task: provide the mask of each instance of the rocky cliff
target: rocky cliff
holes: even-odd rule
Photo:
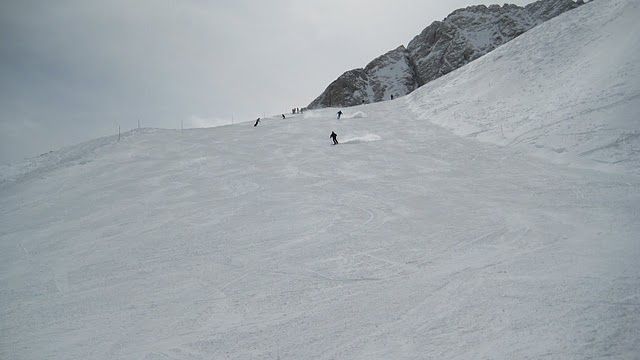
[[[454,11],[442,21],[435,21],[409,42],[408,47],[401,46],[375,59],[364,68],[347,71],[328,86],[326,90],[307,107],[312,108],[349,106],[391,99],[391,95],[398,96],[406,95],[424,84],[450,72],[482,56],[534,27],[580,5],[572,0],[541,0],[522,7],[511,5],[472,6]]]
[[[336,106],[351,106],[363,103],[376,102],[389,99],[391,95],[397,96],[410,93],[417,88],[417,79],[409,53],[403,45],[373,60],[363,69],[355,69],[346,72],[328,86],[326,90],[315,100],[310,104],[308,108],[316,108]]]

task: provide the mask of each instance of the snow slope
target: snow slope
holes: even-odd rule
[[[568,166],[529,156],[526,145],[501,146],[454,134],[478,125],[459,115],[491,107],[467,99],[462,79],[483,78],[485,72],[497,71],[499,59],[490,56],[439,81],[442,89],[430,86],[411,97],[349,109],[342,120],[335,119],[336,109],[324,109],[282,119],[267,118],[257,128],[251,123],[208,129],[178,131],[146,129],[125,134],[122,139],[103,138],[46,155],[25,166],[5,170],[0,188],[0,359],[405,359],[636,358],[640,352],[640,182],[636,161],[620,162],[615,172]],[[600,70],[598,50],[590,44],[612,45],[599,39],[628,24],[637,11],[637,0],[595,1],[498,51],[506,65],[522,50],[540,46],[539,38],[573,37],[594,67],[582,76],[617,77],[618,67]],[[568,91],[547,79],[549,62],[540,60],[538,74],[525,75],[550,98]],[[523,91],[517,81],[496,81],[494,88],[514,84],[501,101],[514,105],[511,118],[524,120],[527,109],[514,100]],[[630,111],[629,101],[587,116],[615,128],[621,126],[616,115]],[[576,92],[625,99],[596,84],[576,81]],[[501,67],[495,78],[515,79],[530,66],[524,57],[522,66]],[[590,36],[560,29],[577,22],[590,24]],[[613,136],[607,129],[590,134],[592,142],[605,141]],[[638,91],[633,73],[618,91]],[[329,133],[335,129],[344,145],[330,146]],[[545,144],[555,133],[539,131],[536,141]],[[580,142],[565,153],[580,158]],[[447,129],[420,118],[428,114]],[[515,125],[505,128],[505,136],[518,129]],[[589,107],[578,102],[555,103]]]
[[[640,1],[607,1],[588,4],[544,23],[489,54],[457,71],[424,86],[406,98],[407,105],[421,118],[449,128],[457,134],[539,154],[564,163],[640,173],[640,24]]]

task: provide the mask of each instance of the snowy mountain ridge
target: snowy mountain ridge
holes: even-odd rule
[[[454,11],[442,21],[435,21],[409,42],[408,47],[401,46],[374,60],[363,69],[356,69],[346,72],[328,86],[326,90],[307,107],[312,108],[350,106],[387,100],[393,95],[397,97],[410,93],[417,88],[482,56],[536,26],[556,16],[580,5],[572,0],[540,0],[523,7],[512,5],[472,6]],[[380,76],[381,72],[388,76]]]

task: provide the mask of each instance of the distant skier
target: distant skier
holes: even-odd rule
[[[285,115],[283,113],[282,115],[282,119],[286,119]]]
[[[260,120],[260,118],[257,118],[256,123],[255,121],[254,127],[255,127],[259,124]]]
[[[394,95],[392,93],[390,96],[391,101],[392,100],[394,99]]]
[[[339,144],[338,140],[337,139],[337,135],[336,133],[332,131],[332,132],[330,136],[330,137],[333,141],[333,145],[335,145]]]
[[[340,109],[337,113],[337,119],[340,119],[342,115],[343,114],[341,110]]]

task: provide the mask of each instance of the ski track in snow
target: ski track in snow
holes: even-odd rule
[[[536,46],[547,46],[549,36],[576,36],[582,42],[598,44],[598,31],[610,32],[638,15],[638,1],[594,2],[521,36],[519,45],[508,45],[438,81],[441,88],[426,87],[404,99],[345,109],[345,115],[361,112],[364,116],[336,120],[337,109],[318,110],[284,120],[266,117],[256,129],[250,123],[207,129],[181,131],[146,129],[125,134],[119,143],[113,138],[100,139],[45,155],[3,172],[0,195],[0,359],[392,359],[636,358],[640,351],[640,242],[640,181],[634,144],[638,128],[604,119],[580,127],[572,119],[590,109],[601,116],[616,115],[599,106],[607,102],[623,113],[633,99],[635,76],[618,87],[620,93],[590,106],[564,111],[573,127],[568,133],[553,116],[553,107],[530,113],[526,104],[516,107],[521,112],[503,138],[496,138],[496,124],[484,124],[499,108],[482,108],[465,96],[446,98],[447,91],[464,95],[462,76],[480,76],[514,55],[508,48],[527,47],[533,60]],[[530,151],[527,138],[547,148],[564,148],[565,164],[557,164],[555,155]],[[555,144],[556,131],[586,137],[586,143]],[[617,139],[628,141],[623,154],[602,152]],[[354,139],[350,146],[330,146],[329,134],[334,129],[342,140]],[[474,108],[483,115],[481,127],[462,116]],[[596,171],[597,162],[623,158],[632,159]],[[575,28],[584,32],[562,34],[557,28]],[[508,79],[527,65],[502,74]],[[586,98],[575,97],[570,104],[586,104]],[[504,112],[512,99],[504,94]],[[575,45],[588,54],[596,50]]]

